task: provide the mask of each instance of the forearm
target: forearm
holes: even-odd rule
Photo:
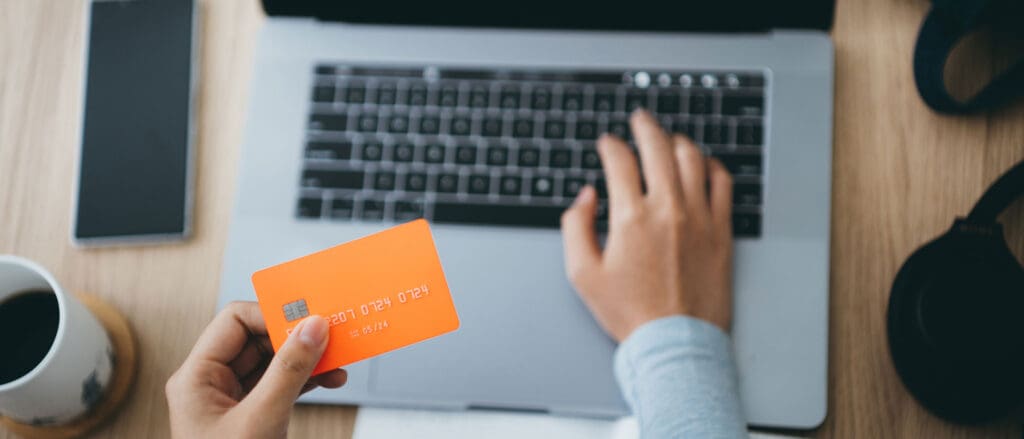
[[[640,327],[620,345],[615,355],[615,373],[625,398],[637,419],[643,439],[677,438],[744,438],[747,434],[739,396],[735,364],[729,337],[716,327],[706,322],[689,317],[675,316],[655,320]]]

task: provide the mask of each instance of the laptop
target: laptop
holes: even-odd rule
[[[832,23],[833,1],[688,0],[607,6],[583,2],[423,2],[387,0],[354,4],[323,0],[263,0],[268,17],[259,35],[234,209],[224,261],[219,306],[234,300],[256,300],[249,278],[257,270],[420,217],[428,218],[462,324],[457,332],[349,366],[349,382],[343,389],[311,391],[300,402],[452,410],[508,410],[590,417],[614,417],[629,413],[612,374],[613,343],[599,328],[565,278],[558,217],[582,185],[591,183],[607,196],[594,140],[605,131],[630,139],[627,116],[637,106],[651,110],[666,128],[690,135],[734,173],[735,307],[733,333],[744,411],[752,426],[814,428],[825,418],[827,398],[828,315],[833,47],[826,32]]]

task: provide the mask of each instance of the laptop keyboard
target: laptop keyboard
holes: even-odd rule
[[[404,221],[422,217],[438,223],[557,228],[561,214],[585,183],[596,186],[599,196],[599,227],[607,227],[607,191],[595,142],[602,132],[610,132],[632,141],[627,120],[631,111],[639,106],[652,111],[667,130],[687,134],[726,165],[734,177],[734,234],[751,238],[761,234],[763,152],[765,116],[765,78],[762,72],[597,71],[484,70],[437,68],[387,68],[324,63],[315,68],[297,215],[305,219],[322,218],[344,221]]]

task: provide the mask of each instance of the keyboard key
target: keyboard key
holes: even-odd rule
[[[458,88],[453,85],[446,85],[441,88],[438,97],[438,105],[444,107],[453,107],[457,106],[458,102]]]
[[[759,155],[723,155],[717,157],[722,162],[732,175],[762,175],[762,157]]]
[[[369,221],[379,221],[383,220],[386,207],[384,201],[378,200],[368,200],[370,199],[362,201],[362,212],[361,219]]]
[[[540,149],[533,147],[524,147],[519,150],[518,160],[517,164],[521,167],[535,167],[539,166],[540,156]]]
[[[627,112],[631,112],[639,108],[650,108],[648,102],[648,96],[646,90],[632,90],[627,93],[625,104],[625,109]]]
[[[758,183],[738,183],[734,185],[733,192],[733,203],[739,205],[761,205],[762,197],[761,185]]]
[[[427,181],[427,177],[425,173],[410,173],[405,176],[405,181],[404,190],[408,192],[424,192],[426,189]]]
[[[593,147],[585,149],[582,153],[582,167],[586,169],[601,169],[601,164],[600,157],[597,151]]]
[[[486,108],[489,104],[489,90],[486,86],[480,85],[475,85],[470,89],[469,106],[473,108]]]
[[[683,134],[687,136],[692,139],[696,136],[696,127],[692,120],[684,119],[678,119],[673,122],[672,130],[673,132]]]
[[[719,76],[712,74],[702,74],[700,77],[700,83],[702,87],[710,89],[719,86],[720,83]]]
[[[533,137],[534,125],[533,120],[529,119],[516,119],[513,124],[513,136],[519,138],[528,138]]]
[[[460,146],[456,148],[455,159],[456,164],[466,164],[470,165],[476,163],[477,147],[473,146]]]
[[[392,83],[383,84],[378,87],[377,92],[376,100],[379,105],[386,106],[390,106],[396,104],[397,100],[397,90],[396,85]]]
[[[609,92],[599,92],[594,95],[593,105],[592,109],[596,112],[610,112],[614,110],[615,104],[615,95]]]
[[[603,232],[607,231],[609,218],[608,200],[599,200],[597,205],[596,220],[596,228],[599,232]]]
[[[498,137],[502,135],[503,129],[502,130],[503,123],[501,119],[495,118],[487,118],[483,120],[481,132],[483,136],[494,137]]]
[[[560,223],[560,218],[564,208],[555,206],[507,205],[483,204],[468,204],[448,202],[437,202],[433,208],[433,221],[440,223],[473,224],[491,225],[498,224],[517,226],[548,227],[558,227]]]
[[[471,119],[468,117],[461,116],[457,117],[454,117],[450,120],[448,132],[452,135],[463,136],[469,135],[471,128]]]
[[[763,141],[762,127],[760,122],[746,121],[741,121],[737,127],[737,138],[736,143],[742,145],[761,145]]]
[[[392,172],[378,172],[374,177],[374,189],[386,191],[394,190],[395,186],[395,174]]]
[[[330,131],[345,131],[347,127],[347,119],[345,115],[341,114],[314,114],[310,116],[310,121],[309,128],[313,130]]]
[[[494,166],[505,166],[508,162],[509,149],[507,147],[499,146],[492,146],[487,149],[486,158],[486,164]]]
[[[546,87],[538,87],[533,89],[531,97],[531,108],[535,110],[549,110],[551,107],[552,93],[550,88]]]
[[[726,95],[722,97],[722,115],[729,115],[759,116],[763,114],[764,100],[761,95]]]
[[[586,183],[584,179],[576,177],[564,179],[563,185],[563,189],[562,196],[568,198],[575,198]]]
[[[689,114],[710,114],[713,110],[712,105],[712,95],[707,92],[694,91],[691,95],[689,101]]]
[[[323,170],[306,170],[303,174],[301,186],[311,188],[350,189],[362,189],[364,173],[361,171],[345,171]]]
[[[573,157],[572,150],[564,148],[555,148],[550,151],[549,160],[549,167],[556,168],[568,168],[572,165]]]
[[[628,123],[623,120],[611,120],[608,125],[608,132],[618,137],[627,141],[631,139],[630,134]]]
[[[746,87],[764,87],[764,76],[758,74],[758,75],[739,75],[740,85]]]
[[[567,89],[563,92],[562,109],[568,112],[574,112],[582,110],[583,106],[583,96],[582,91],[577,88],[570,88],[572,89]]]
[[[349,198],[336,198],[331,201],[329,210],[329,214],[332,219],[351,219],[354,211],[354,201]]]
[[[727,124],[720,122],[706,122],[703,126],[703,143],[708,144],[724,144],[728,143],[728,131],[729,127]]]
[[[499,185],[499,193],[502,195],[521,195],[521,179],[516,176],[504,176],[500,178]]]
[[[313,101],[319,103],[330,103],[334,101],[335,95],[335,89],[333,85],[319,85],[314,87],[313,96]]]
[[[531,191],[531,195],[538,197],[549,197],[553,195],[554,187],[554,182],[551,177],[543,176],[532,178]]]
[[[596,121],[581,119],[576,122],[575,138],[579,140],[595,140],[598,136],[598,131]]]
[[[657,113],[664,115],[674,115],[681,112],[681,98],[679,94],[675,92],[664,92],[657,97]]]
[[[425,146],[424,159],[425,162],[435,164],[444,162],[445,156],[445,146],[438,144],[430,144]]]
[[[364,103],[366,95],[366,91],[363,85],[354,83],[345,86],[343,93],[344,102],[351,104],[360,104]]]
[[[409,221],[423,217],[424,213],[424,203],[421,201],[396,201],[394,207],[394,218],[398,221]]]
[[[499,104],[502,109],[515,109],[519,107],[520,103],[520,92],[518,87],[507,86],[502,88],[500,95]]]
[[[297,213],[300,218],[318,218],[321,216],[322,202],[322,198],[310,198],[304,197],[299,200],[298,210]]]
[[[382,159],[383,151],[383,145],[378,142],[365,143],[367,144],[362,145],[361,155],[361,159],[365,161],[379,161]]]
[[[392,133],[406,133],[409,128],[409,120],[407,116],[403,115],[391,115],[387,120],[387,130]]]
[[[566,126],[565,122],[561,120],[556,119],[554,120],[549,120],[544,123],[544,137],[551,139],[560,139],[565,137],[566,131]]]
[[[377,116],[374,114],[363,114],[358,117],[357,124],[357,130],[364,132],[377,132]]]
[[[490,177],[482,174],[477,174],[470,176],[468,183],[468,192],[472,194],[486,194],[489,192],[490,184]]]
[[[419,122],[419,133],[424,134],[438,134],[440,130],[440,121],[439,117],[430,115],[422,116]]]
[[[305,157],[311,159],[322,159],[347,160],[351,158],[352,152],[352,144],[347,141],[310,141],[307,145]]]
[[[604,177],[600,177],[595,180],[594,185],[596,191],[599,199],[607,199],[608,195],[606,179]]]
[[[402,143],[393,145],[392,151],[391,160],[397,162],[410,162],[414,159],[414,155],[415,149],[413,145],[408,143]]]
[[[733,214],[732,221],[734,235],[738,237],[755,237],[760,235],[761,223],[761,217],[757,214]]]
[[[425,106],[427,102],[428,91],[426,86],[421,84],[415,84],[409,87],[407,103],[410,106]]]
[[[454,193],[458,191],[459,176],[456,174],[447,173],[445,174],[440,174],[435,177],[435,189],[437,192],[448,193]]]

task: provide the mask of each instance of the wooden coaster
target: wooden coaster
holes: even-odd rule
[[[7,418],[0,417],[0,425],[12,432],[27,439],[64,439],[82,436],[99,426],[113,415],[121,404],[126,400],[135,378],[138,366],[138,359],[134,337],[129,323],[117,309],[91,294],[76,294],[76,296],[97,318],[106,330],[111,340],[115,354],[115,361],[112,371],[112,377],[105,394],[99,402],[87,413],[65,425],[46,427],[40,427],[17,423]]]

